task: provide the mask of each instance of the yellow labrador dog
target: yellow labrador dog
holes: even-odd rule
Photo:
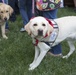
[[[2,37],[6,39],[8,39],[8,38],[5,33],[5,24],[7,20],[9,20],[10,15],[12,14],[13,10],[9,5],[2,3],[0,3],[0,24],[2,33]]]
[[[38,16],[40,17],[36,17],[32,19],[31,19],[27,25],[25,25],[25,28],[29,35],[30,34],[31,35],[34,45],[38,39],[37,45],[36,43],[35,48],[35,56],[33,61],[29,66],[29,70],[32,70],[36,68],[37,66],[38,68],[38,66],[41,62],[44,57],[49,50],[51,48],[51,43],[49,43],[50,45],[49,47],[45,42],[48,41],[49,42],[50,40],[51,33],[52,33],[54,29],[53,26],[49,25],[49,22],[43,17],[42,17]],[[54,46],[61,42],[62,41],[66,39],[69,45],[70,49],[69,53],[61,58],[67,58],[74,52],[75,48],[75,47],[73,43],[76,38],[76,17],[74,16],[67,16],[69,17],[64,17],[56,19],[53,20],[58,24],[59,30],[58,35],[55,41],[52,46]],[[47,35],[49,36],[45,37],[47,33]]]

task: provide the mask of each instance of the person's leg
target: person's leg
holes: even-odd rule
[[[18,0],[15,0],[15,14],[18,15],[19,15],[19,9],[18,4]]]
[[[4,3],[8,4],[8,0],[4,0]]]
[[[13,8],[14,11],[15,9],[15,0],[8,0],[8,4]]]
[[[28,21],[28,18],[27,13],[25,8],[26,6],[26,0],[19,0],[19,8],[21,16],[22,16],[24,26]]]
[[[15,0],[8,0],[8,5],[10,5],[13,9],[15,12]],[[10,17],[10,21],[13,22],[16,20],[16,15],[14,11]]]
[[[1,4],[2,0],[0,0],[0,2]]]
[[[9,29],[8,22],[6,22],[6,24],[5,28],[8,29]]]
[[[51,54],[55,56],[58,56],[62,55],[62,51],[61,44],[59,44],[57,45],[53,47],[51,47],[53,48],[49,50],[49,54]]]
[[[28,16],[25,8],[27,8],[26,5],[26,1],[28,0],[19,0],[19,7],[20,13],[22,17],[23,23],[23,29],[22,27],[20,31],[25,31],[24,26],[25,25],[26,25],[29,20],[28,21]]]
[[[27,14],[30,21],[30,18],[32,18],[32,0],[29,0],[29,2],[28,0],[26,4],[27,8]]]
[[[58,10],[56,8],[55,10],[47,11],[43,12],[43,16],[46,18],[50,19],[54,19],[57,18],[57,12]]]
[[[43,16],[49,19],[53,19],[57,18],[57,12],[58,10],[56,8],[55,10],[47,11],[43,12]],[[51,54],[57,56],[57,55],[61,55],[62,53],[61,45],[59,44],[57,45],[53,47],[51,47],[53,48],[49,50],[49,53],[53,53]]]
[[[9,31],[8,21],[7,23],[6,21],[5,29],[5,33],[8,33]]]

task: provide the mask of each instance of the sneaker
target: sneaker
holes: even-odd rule
[[[23,28],[22,27],[20,31],[22,32],[27,31]]]

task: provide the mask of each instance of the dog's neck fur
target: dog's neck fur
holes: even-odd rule
[[[49,40],[51,33],[48,37],[47,35],[45,36],[40,36],[34,37],[33,35],[31,36],[33,40],[33,43],[36,47],[40,41],[41,42],[49,41],[48,40],[48,38]],[[44,41],[44,40],[45,40],[46,41]]]
[[[6,22],[1,19],[1,15],[0,18],[0,25],[2,25],[6,23]]]
[[[5,22],[0,19],[0,25],[3,25],[7,22]]]

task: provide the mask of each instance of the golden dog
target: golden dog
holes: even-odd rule
[[[9,19],[9,18],[13,12],[13,10],[9,5],[2,3],[0,3],[0,24],[2,33],[2,37],[6,39],[8,39],[8,38],[5,33],[5,27],[6,21],[10,20]]]

